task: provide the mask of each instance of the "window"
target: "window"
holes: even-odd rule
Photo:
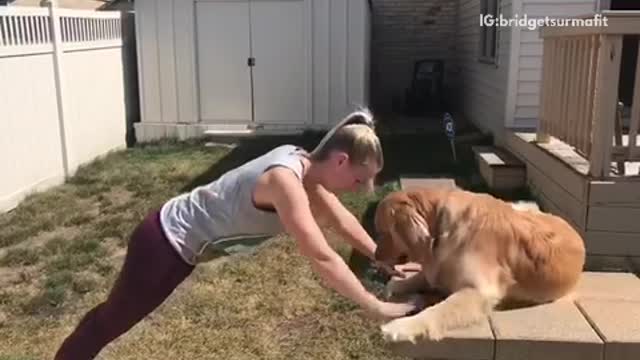
[[[480,29],[480,60],[484,62],[493,63],[497,63],[497,45],[498,41],[497,37],[498,33],[498,29],[496,25],[491,26],[484,24]],[[481,0],[481,12],[482,16],[488,16],[497,23],[498,18],[498,0]]]

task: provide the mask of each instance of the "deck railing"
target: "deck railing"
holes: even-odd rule
[[[545,143],[552,136],[572,146],[590,162],[590,175],[596,178],[605,178],[610,176],[611,162],[619,162],[624,173],[624,161],[640,161],[640,149],[637,138],[640,121],[640,56],[636,58],[634,94],[632,104],[631,115],[627,133],[623,135],[619,105],[618,89],[620,80],[621,58],[624,35],[640,35],[640,11],[613,11],[601,13],[607,20],[598,26],[590,26],[586,24],[579,26],[547,27],[540,30],[543,41],[543,61],[540,120],[538,127],[538,141]]]

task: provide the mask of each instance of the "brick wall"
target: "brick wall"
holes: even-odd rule
[[[409,87],[415,61],[424,58],[439,58],[445,60],[445,69],[449,70],[455,49],[455,26],[457,6],[458,1],[452,0],[372,0],[371,86],[371,99],[372,107],[377,111],[391,111],[393,98],[404,99],[404,89]]]

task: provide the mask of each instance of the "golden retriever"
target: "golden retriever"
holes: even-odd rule
[[[387,283],[388,294],[401,295],[428,289],[439,290],[447,296],[444,300],[413,315],[393,320],[381,326],[384,339],[392,341],[415,341],[420,338],[439,340],[450,330],[471,325],[483,319],[499,304],[506,300],[531,304],[550,302],[569,294],[577,283],[585,262],[585,249],[583,239],[568,223],[558,216],[534,210],[522,210],[490,195],[449,188],[418,188],[389,193],[376,208],[374,223],[379,238],[375,258],[386,267],[407,261],[421,264],[421,273],[402,279],[393,279]]]

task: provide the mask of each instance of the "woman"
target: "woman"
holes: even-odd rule
[[[150,214],[135,230],[131,237],[122,270],[107,300],[88,312],[58,350],[55,359],[85,360],[94,358],[102,348],[132,327],[161,304],[193,270],[197,263],[207,260],[212,254],[229,253],[251,249],[267,238],[285,231],[296,239],[300,253],[308,258],[315,272],[334,290],[359,305],[373,316],[386,319],[400,317],[414,310],[413,304],[382,302],[365,289],[343,260],[327,243],[319,224],[332,224],[352,246],[373,260],[376,246],[358,220],[340,202],[335,194],[360,189],[373,190],[373,178],[383,167],[383,156],[380,142],[375,133],[372,115],[367,111],[355,111],[330,130],[311,154],[291,145],[283,145],[224,174],[219,179],[171,199],[158,210]]]

